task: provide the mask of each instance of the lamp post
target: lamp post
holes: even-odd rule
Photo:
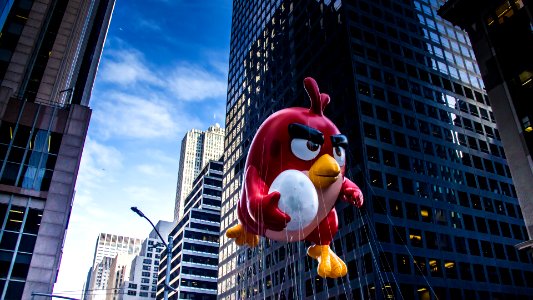
[[[143,214],[137,207],[131,207],[131,210],[141,217],[146,219],[151,225],[161,240],[162,244],[166,247],[167,255],[166,271],[166,275],[164,287],[164,300],[168,300],[168,296],[169,290],[178,291],[170,286],[170,272],[172,256],[173,241],[173,237],[169,233],[168,240],[168,245],[164,240],[160,233],[150,219]]]

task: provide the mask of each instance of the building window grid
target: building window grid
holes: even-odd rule
[[[5,298],[8,293],[11,297],[20,292],[20,298],[23,289],[29,266],[42,214],[41,210],[30,208],[31,199],[25,208],[11,204],[12,196],[8,204],[0,204],[3,209],[2,224],[0,235],[0,251],[3,257],[2,262],[0,280],[2,287],[0,291],[1,298]],[[7,235],[16,235],[16,241],[11,238],[7,239]],[[13,225],[9,226],[10,222],[21,225],[19,226]],[[17,216],[22,217],[22,220],[16,218]],[[9,260],[5,259],[11,256]]]
[[[226,194],[225,192],[224,199],[226,201],[238,198],[234,195],[236,194]],[[232,47],[232,51],[235,51],[235,48]],[[231,214],[231,210],[230,213],[229,211],[227,215],[229,215]],[[226,174],[224,179],[226,179],[227,175]],[[230,88],[230,95],[232,91]],[[237,56],[231,56],[234,57],[239,57]],[[241,49],[243,48],[238,48]],[[227,97],[230,98],[232,97]],[[233,44],[233,41],[232,42]],[[242,53],[242,50],[241,51]],[[230,103],[231,105],[231,102]],[[223,217],[224,219],[224,216]]]

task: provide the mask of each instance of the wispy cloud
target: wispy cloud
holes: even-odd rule
[[[88,136],[85,142],[83,153],[83,157],[80,164],[80,170],[77,181],[77,186],[81,185],[85,186],[85,190],[90,190],[98,186],[103,179],[110,180],[110,176],[108,174],[121,168],[123,159],[121,153],[115,148],[111,146],[107,146],[100,143]]]
[[[138,25],[139,28],[148,30],[152,31],[156,31],[158,32],[162,30],[161,26],[154,20],[142,19],[139,20]]]
[[[103,66],[101,72],[101,81],[116,84],[115,88],[120,88],[123,86],[129,89],[133,88],[137,90],[136,86],[141,85],[146,89],[146,84],[152,85],[162,93],[171,94],[178,100],[189,101],[201,101],[209,99],[216,99],[224,98],[226,94],[226,88],[227,82],[226,77],[227,67],[224,62],[214,59],[215,55],[209,54],[206,66],[184,62],[169,67],[157,69],[148,65],[141,53],[133,49],[113,50],[110,55],[106,58],[106,62]]]
[[[178,99],[186,101],[200,101],[206,99],[220,98],[225,96],[226,92],[226,81],[224,76],[218,72],[209,72],[205,69],[201,67],[193,65],[181,65],[176,68],[168,82],[168,86],[175,94]]]
[[[140,83],[146,83],[158,85],[163,85],[163,81],[155,75],[154,71],[147,65],[141,53],[133,49],[125,49],[121,50],[113,50],[108,53],[105,58],[105,63],[102,64],[101,74],[100,78],[103,82],[107,82],[115,84],[129,86]]]
[[[150,203],[156,203],[161,201],[160,197],[160,193],[151,187],[145,186],[130,186],[123,189],[125,194],[125,195],[133,205],[138,204],[143,204],[143,206],[148,206],[145,204]]]
[[[169,176],[172,175],[168,172],[168,168],[166,168],[162,165],[158,164],[141,164],[137,166],[136,165],[136,170],[140,173],[147,176],[152,177],[156,177],[160,178],[165,176]]]
[[[108,138],[112,136],[127,138],[175,138],[175,136],[182,126],[187,126],[196,122],[180,116],[175,113],[175,108],[169,103],[167,99],[161,99],[156,95],[143,95],[139,96],[117,91],[112,91],[105,94],[105,100],[99,102],[99,110],[95,114],[94,119],[98,124],[97,130],[103,138]]]
[[[114,136],[122,138],[144,139],[151,138],[176,139],[178,134],[193,128],[202,128],[205,121],[198,118],[198,114],[191,114],[183,113],[184,109],[191,110],[192,103],[214,99],[208,103],[214,104],[217,102],[224,103],[226,92],[226,77],[222,62],[218,62],[211,53],[206,60],[207,66],[182,62],[173,66],[156,68],[150,65],[139,51],[123,45],[117,50],[112,50],[107,54],[100,75],[102,82],[106,83],[102,92],[94,97],[95,112],[93,117],[94,125],[100,139],[105,140]]]

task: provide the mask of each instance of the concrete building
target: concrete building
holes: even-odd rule
[[[119,253],[112,260],[107,285],[106,296],[105,300],[118,300],[121,293],[121,287],[125,281],[129,281],[130,277],[130,271],[132,264],[133,259],[137,256],[133,255],[135,254]]]
[[[137,255],[141,250],[142,239],[104,233],[100,233],[97,239],[95,249],[92,266],[90,270],[90,280],[86,285],[84,296],[84,299],[106,299],[107,286],[113,263],[113,259],[120,253],[132,255]]]
[[[520,248],[527,247],[533,249],[533,179],[533,105],[531,101],[533,94],[533,34],[531,27],[533,23],[533,4],[527,0],[508,1],[496,0],[489,1],[457,0],[448,1],[439,11],[440,15],[467,32],[474,50],[499,130],[522,212],[528,231],[529,239],[518,246]]]
[[[161,255],[166,249],[160,240],[156,232],[152,230],[147,239],[143,240],[140,253],[130,262],[131,264],[127,278],[119,286],[117,299],[122,300],[131,300],[152,299],[156,299],[157,280]],[[156,224],[156,228],[166,240],[173,227],[173,222],[160,221]]]
[[[169,299],[189,299],[212,300],[217,299],[217,278],[220,220],[220,207],[222,184],[223,165],[222,160],[216,161],[211,160],[203,169],[194,181],[192,190],[184,201],[184,213],[178,224],[174,227],[171,233],[174,239],[173,258],[172,256],[170,285],[178,291],[169,293]],[[161,261],[158,280],[157,299],[163,299],[165,278],[166,274],[167,254],[163,253]]]
[[[12,0],[0,3],[0,223],[0,253],[0,299],[29,299],[31,292],[52,293],[60,264],[63,244],[72,205],[75,184],[80,160],[90,118],[91,110],[88,106],[93,83],[114,4],[113,0],[50,1]]]
[[[223,153],[224,143],[224,129],[217,124],[209,127],[206,131],[202,131],[195,129],[188,131],[182,141],[181,147],[178,178],[177,184],[174,221],[180,219],[184,212],[183,202],[188,195],[192,188],[193,182],[205,165],[211,160],[215,160],[221,157]]]
[[[493,114],[473,52],[465,33],[442,19],[435,13],[445,1],[435,0],[384,0],[376,1],[278,0],[252,1],[234,0],[227,105],[218,292],[220,299],[477,299],[529,299],[533,293],[532,258],[514,247],[527,233]],[[236,210],[240,195],[247,151],[258,127],[272,113],[286,107],[310,107],[302,85],[306,76],[315,77],[322,91],[332,97],[324,112],[348,138],[346,175],[362,189],[366,202],[361,210],[340,202],[336,206],[340,228],[330,246],[348,266],[347,276],[334,280],[326,280],[317,275],[317,261],[307,256],[305,243],[278,243],[263,239],[256,248],[238,247],[222,234],[237,223]]]

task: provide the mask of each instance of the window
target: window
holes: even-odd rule
[[[419,220],[418,209],[417,205],[412,203],[407,203],[406,201],[405,205],[406,209],[406,214],[408,219],[417,221]]]
[[[373,196],[372,200],[374,212],[377,213],[382,214],[386,214],[386,205],[385,198],[380,196]]]
[[[387,143],[392,143],[392,138],[390,130],[386,128],[379,128],[380,137],[380,141]]]
[[[431,259],[430,257],[429,262],[429,267],[431,276],[436,277],[442,277],[443,275],[442,271],[441,260],[437,259]]]
[[[427,275],[426,262],[426,258],[422,257],[416,257],[415,255],[414,259],[413,264],[414,262],[414,269],[416,274],[419,275],[423,275],[423,276]]]
[[[421,206],[420,211],[420,216],[422,217],[422,221],[424,222],[431,223],[433,218],[432,217],[432,212],[431,208],[425,206]]]
[[[391,215],[395,217],[403,218],[403,210],[401,202],[397,200],[391,199],[389,201],[389,206],[391,211]]]
[[[389,227],[389,225],[387,224],[379,223],[375,222],[377,237],[379,241],[384,242],[390,242]]]
[[[383,160],[385,164],[386,165],[391,167],[395,167],[396,166],[394,153],[390,151],[384,150],[383,151]]]
[[[405,228],[397,226],[393,226],[393,232],[394,242],[395,244],[404,245],[406,242],[406,232]]]
[[[488,232],[486,223],[484,218],[480,217],[475,217],[477,227],[478,231],[482,233],[486,233]]]
[[[455,237],[455,250],[459,253],[466,254],[467,252],[466,243],[464,238],[462,237]]]
[[[367,145],[366,150],[367,148],[367,154],[368,160],[373,162],[380,163],[380,160],[378,148],[371,146]]]
[[[409,238],[412,246],[415,247],[423,247],[422,237],[422,233],[420,230],[416,229],[409,229]]]
[[[376,139],[377,136],[375,127],[374,126],[370,124],[365,122],[363,126],[364,127],[364,131],[365,137],[372,138],[372,139]]]
[[[382,188],[383,186],[382,177],[380,172],[373,170],[371,170],[369,171],[370,175],[370,180],[372,185],[376,187]]]
[[[477,240],[468,238],[468,243],[470,251],[470,254],[478,256],[480,256],[480,250],[479,245]]]
[[[461,262],[460,264],[459,262],[459,268],[460,276],[462,280],[467,280],[471,281],[472,279],[472,275],[469,263],[465,263]]]
[[[401,254],[397,254],[396,256],[397,268],[399,273],[404,274],[410,274],[411,272],[410,262],[409,261],[409,257],[406,255]]]
[[[438,244],[437,237],[435,233],[430,231],[426,231],[425,233],[426,239],[426,244],[427,248],[432,249],[436,249],[438,248]]]
[[[397,132],[394,132],[394,136],[395,144],[400,147],[405,148],[406,148],[407,145],[406,144],[405,135],[401,133]]]
[[[358,89],[359,93],[366,96],[370,96],[370,88],[368,84],[362,82],[358,82]]]
[[[481,282],[485,282],[486,280],[486,278],[483,266],[479,264],[475,264],[473,265],[474,273],[476,281]]]
[[[457,277],[457,272],[456,263],[453,261],[449,260],[445,260],[444,262],[444,266],[446,275],[446,277],[452,279],[456,279]]]
[[[398,179],[397,176],[390,174],[386,174],[386,178],[387,190],[398,191],[399,191],[398,183]]]

